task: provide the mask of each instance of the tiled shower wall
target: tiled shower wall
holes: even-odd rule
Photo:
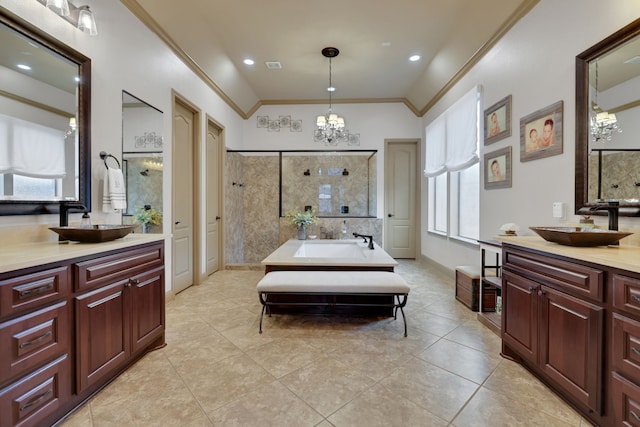
[[[634,151],[616,152],[603,155],[602,170],[607,172],[603,173],[601,195],[601,199],[640,199],[640,179],[640,152]],[[598,157],[596,153],[592,153],[589,157],[589,187],[588,196],[590,201],[597,200],[598,164]]]
[[[246,155],[231,152],[226,155],[225,180],[225,264],[252,264],[259,263],[288,239],[296,237],[297,232],[287,219],[279,217],[279,159],[277,155],[263,156]],[[374,240],[380,244],[382,239],[382,218],[355,218],[346,216],[342,218],[320,218],[318,224],[310,228],[308,234],[315,234],[320,238],[340,238],[341,225],[346,219],[348,234],[351,238],[353,232],[375,236]],[[335,176],[343,182],[353,176],[352,182],[360,181],[358,193],[351,196],[346,190],[347,200],[363,200],[361,209],[366,210],[367,205],[372,203],[370,191],[364,189],[368,180],[372,182],[375,196],[375,178],[366,172],[368,160],[360,158],[359,164],[346,163],[342,166],[331,165],[331,167],[346,167],[350,176]],[[312,177],[303,175],[303,170],[322,167],[316,161],[322,157],[313,157],[302,164],[303,169],[298,166],[291,170],[298,172],[287,185],[283,180],[283,194],[288,191],[292,194],[296,191],[300,192],[300,179]],[[301,210],[307,203],[317,207],[317,203],[309,201],[299,201]],[[317,200],[317,191],[313,196],[313,200]],[[350,215],[354,215],[351,206],[350,202]],[[356,174],[362,175],[356,179]]]

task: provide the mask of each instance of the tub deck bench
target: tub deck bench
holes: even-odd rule
[[[410,288],[406,281],[395,272],[383,271],[294,271],[271,271],[262,278],[257,285],[257,290],[262,307],[259,330],[262,334],[262,322],[265,311],[271,316],[271,306],[306,306],[383,307],[390,309],[394,318],[397,318],[397,310],[401,312],[404,324],[404,336],[407,337],[407,326],[403,308],[406,304]],[[360,299],[354,299],[349,297],[367,297]]]

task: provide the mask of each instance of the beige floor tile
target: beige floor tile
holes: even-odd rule
[[[92,418],[91,414],[90,405],[85,405],[79,409],[64,421],[64,427],[93,427]]]
[[[279,427],[284,426],[314,426],[323,421],[323,417],[280,383],[276,381],[260,387],[239,399],[211,412],[209,416],[216,427],[235,426],[250,426],[254,425]]]
[[[381,385],[375,385],[344,406],[328,418],[332,425],[339,427],[378,427],[401,426],[428,426],[432,427],[447,426],[447,422],[411,401],[395,395]]]
[[[500,354],[501,350],[501,341],[500,337],[476,320],[471,320],[462,324],[445,336],[447,340],[453,341],[481,351],[493,354]]]
[[[408,315],[407,322],[412,327],[416,327],[426,332],[442,337],[446,335],[458,327],[461,322],[438,315],[432,314],[425,311],[418,312],[412,312]]]
[[[201,338],[185,341],[180,345],[167,345],[163,352],[164,356],[170,361],[172,365],[178,369],[188,366],[207,364],[229,357],[242,355],[242,351],[217,331]]]
[[[448,421],[452,420],[455,415],[478,388],[477,384],[418,359],[413,359],[401,368],[384,379],[380,383],[392,392],[416,403],[435,415]]]
[[[491,391],[502,394],[513,399],[513,396],[517,396],[519,401],[525,402],[535,402],[536,408],[556,418],[563,420],[572,425],[579,425],[580,417],[577,413],[552,392],[540,381],[531,374],[523,367],[506,359],[502,359],[498,367],[487,380],[483,386]]]
[[[323,358],[280,379],[281,383],[298,396],[322,415],[327,416],[334,412],[363,391],[374,384],[373,380],[359,373],[345,364],[331,358]]]
[[[482,387],[473,397],[452,423],[455,427],[508,427],[517,426],[528,427],[532,426],[549,427],[559,427],[580,426],[579,422],[571,424],[550,415],[540,410],[540,405],[531,406],[518,399],[494,392]]]
[[[250,357],[272,375],[278,378],[305,366],[324,356],[323,350],[313,346],[300,339],[275,339],[264,345],[246,351],[246,355]]]
[[[250,392],[260,385],[271,383],[275,378],[247,356],[230,357],[219,361],[179,367],[178,371],[197,400],[205,411],[210,412]]]
[[[501,357],[496,354],[485,353],[448,340],[443,338],[418,355],[419,358],[446,370],[453,373],[480,384],[485,381],[501,361]]]

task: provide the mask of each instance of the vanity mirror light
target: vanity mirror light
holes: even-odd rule
[[[640,143],[637,138],[640,133],[640,18],[580,54],[576,58],[576,142],[575,175],[575,214],[597,214],[606,215],[605,211],[594,212],[589,209],[608,200],[620,201],[620,215],[633,216],[640,215]],[[594,125],[596,120],[604,117],[603,113],[614,114],[618,129],[613,128],[610,136],[599,133]]]
[[[123,162],[122,167],[125,179],[127,198],[127,209],[124,213],[124,221],[128,222],[142,210],[148,210],[153,209],[161,214],[163,202],[163,112],[123,90],[122,97],[122,126],[123,131],[122,140]],[[162,224],[152,224],[143,228],[153,232],[162,232]]]
[[[61,202],[78,202],[90,209],[91,199],[90,140],[90,59],[48,35],[39,29],[0,7],[0,135],[0,168],[0,215],[57,214]]]

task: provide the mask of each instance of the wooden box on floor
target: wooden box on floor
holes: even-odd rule
[[[481,276],[478,268],[470,266],[460,266],[456,268],[456,291],[455,295],[457,299],[473,311],[479,311],[479,289]],[[483,293],[483,311],[495,311],[496,295],[496,289],[492,287],[486,286]]]

